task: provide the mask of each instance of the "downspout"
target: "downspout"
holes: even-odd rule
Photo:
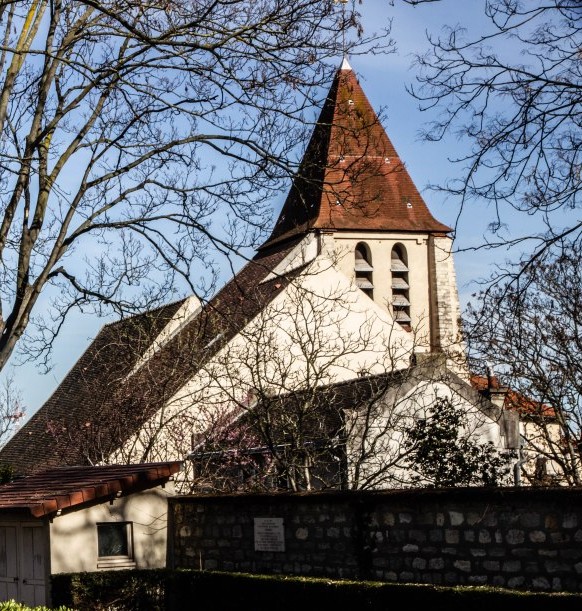
[[[521,467],[526,461],[523,453],[524,441],[521,437],[518,452],[518,460],[514,464],[514,486],[521,486]]]

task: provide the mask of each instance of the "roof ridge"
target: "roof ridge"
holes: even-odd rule
[[[146,316],[173,306],[179,306],[190,297],[193,296],[197,297],[196,295],[192,294],[186,296],[148,310],[138,313],[127,315],[120,318],[116,320],[105,323],[101,328],[102,329],[109,327],[115,326],[122,323],[129,322],[138,318]]]

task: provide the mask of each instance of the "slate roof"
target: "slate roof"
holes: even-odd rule
[[[270,281],[262,282],[297,243],[292,242],[281,248],[261,252],[213,297],[197,316],[192,319],[134,373],[130,375],[140,358],[178,309],[182,302],[104,327],[50,398],[9,441],[0,451],[0,463],[9,463],[17,474],[27,474],[62,465],[83,465],[103,462],[145,424],[225,343],[233,337],[300,273],[301,267],[285,277],[274,276]]]
[[[309,143],[298,173],[272,233],[265,247],[313,229],[446,233],[451,229],[434,218],[412,180],[364,93],[354,72],[344,65],[337,73]]]
[[[179,301],[138,316],[133,317],[104,326],[90,345],[46,402],[17,432],[0,451],[0,462],[10,464],[17,474],[24,474],[64,464],[88,464],[82,448],[83,435],[89,432],[90,427],[85,426],[97,417],[96,409],[125,375],[129,373],[141,355],[176,313],[183,302]]]
[[[329,442],[343,431],[344,419],[344,411],[356,409],[364,405],[370,406],[383,398],[386,391],[409,375],[409,370],[361,377],[265,398],[258,402],[255,406],[240,410],[239,414],[240,418],[232,418],[221,428],[216,429],[214,437],[202,437],[202,443],[193,451],[192,456],[204,454],[210,445],[215,452],[222,443],[222,450],[228,450],[233,442],[239,444],[239,439],[234,435],[228,435],[227,430],[250,426],[257,434],[248,438],[264,446],[268,438],[273,444],[283,443],[290,432],[296,427],[308,442]]]
[[[45,471],[0,486],[0,511],[28,510],[32,516],[38,518],[55,514],[58,510],[78,509],[85,505],[104,502],[118,496],[123,496],[152,488],[165,483],[181,469],[182,462],[168,462],[134,465],[81,466],[58,468]]]

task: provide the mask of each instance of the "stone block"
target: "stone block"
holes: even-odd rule
[[[562,558],[570,560],[569,561],[582,559],[582,549],[578,548],[568,548],[559,550],[559,556]]]
[[[299,540],[304,541],[309,537],[309,532],[308,528],[304,527],[301,527],[296,529],[295,534],[295,538]]]
[[[419,515],[417,521],[418,525],[429,526],[435,524],[435,517],[434,513],[430,512],[426,512]]]
[[[455,511],[449,511],[449,516],[450,524],[453,526],[457,526],[462,525],[465,519],[463,513]]]
[[[482,564],[483,569],[487,570],[488,571],[499,571],[500,569],[500,562],[498,561],[488,560],[484,560]]]
[[[474,512],[468,512],[466,516],[466,521],[469,526],[474,526],[482,522],[482,517],[480,513]]]
[[[542,543],[546,541],[546,533],[540,530],[533,530],[535,531],[531,531],[528,535],[529,540],[534,543]]]
[[[427,560],[423,558],[417,557],[412,560],[412,568],[416,570],[424,570],[427,565]]]
[[[535,512],[523,512],[519,517],[519,522],[522,527],[527,528],[538,528],[541,523],[541,517],[539,513]]]
[[[549,573],[564,572],[568,572],[570,569],[570,564],[556,560],[548,560],[544,562],[545,572]]]
[[[562,527],[568,529],[576,528],[578,525],[578,519],[577,514],[572,513],[568,513],[563,515],[562,522]]]
[[[525,534],[523,530],[511,529],[507,531],[505,539],[508,544],[513,545],[518,545],[523,543],[525,539]]]
[[[547,514],[545,517],[544,521],[544,525],[546,529],[553,530],[557,529],[559,526],[559,521],[556,515],[552,514]],[[548,586],[549,588],[549,583]]]
[[[428,565],[429,569],[436,570],[440,570],[444,568],[445,564],[445,563],[444,559],[440,558],[431,558]]]
[[[486,556],[486,550],[482,548],[470,548],[470,553],[472,557],[481,557]]]
[[[536,551],[534,549],[521,547],[517,548],[511,548],[511,555],[515,557],[524,558],[528,558],[536,555]]]
[[[554,543],[566,543],[570,540],[570,536],[566,533],[562,531],[557,531],[559,532],[551,532],[550,535],[550,540]]]
[[[443,531],[440,529],[433,529],[429,531],[429,541],[435,543],[439,543],[443,541]]]
[[[533,588],[539,590],[550,590],[551,588],[549,581],[545,577],[539,576],[534,578],[533,578],[531,583]]]
[[[521,561],[517,560],[505,560],[502,565],[502,569],[504,573],[513,573],[521,571],[522,565]]]
[[[557,557],[558,555],[558,551],[554,549],[539,549],[538,551],[538,555],[542,557]]]
[[[415,543],[423,543],[427,540],[426,532],[419,529],[411,529],[408,534],[410,541],[414,542]]]

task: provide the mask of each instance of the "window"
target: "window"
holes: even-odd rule
[[[373,290],[374,286],[372,280],[373,268],[371,262],[371,256],[367,245],[363,243],[358,243],[355,249],[355,262],[354,266],[355,272],[355,282],[358,287],[371,298],[373,298]]]
[[[133,548],[132,525],[130,522],[113,522],[111,523],[98,523],[97,528],[98,550],[98,567],[121,566],[134,566],[133,555]]]
[[[392,294],[392,304],[394,319],[407,330],[410,330],[410,324],[411,320],[410,313],[409,288],[409,273],[406,250],[404,246],[400,244],[396,244],[393,248],[391,254],[391,272]]]

